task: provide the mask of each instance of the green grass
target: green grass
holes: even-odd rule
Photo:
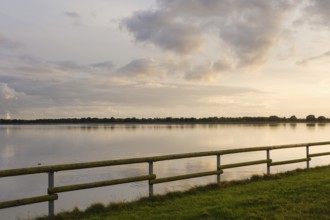
[[[58,220],[67,219],[103,220],[120,219],[231,219],[330,219],[330,166],[310,169],[308,170],[297,170],[281,174],[269,176],[254,176],[249,180],[222,183],[222,186],[212,185],[192,189],[186,192],[178,192],[172,193],[162,196],[156,196],[150,199],[144,198],[134,202],[124,203],[116,203],[105,206],[101,204],[94,204],[83,212],[76,209],[70,212],[63,212],[52,218],[38,218],[38,220],[47,219],[54,219]]]

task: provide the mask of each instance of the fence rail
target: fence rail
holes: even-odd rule
[[[330,142],[316,142],[312,143],[306,143],[286,145],[269,146],[248,148],[243,148],[203,152],[189,153],[168,155],[149,157],[136,158],[101,161],[91,162],[85,163],[65,164],[49,166],[43,166],[27,168],[0,170],[0,178],[5,177],[36,174],[41,173],[48,173],[48,184],[47,195],[0,202],[0,209],[49,201],[48,212],[50,216],[54,216],[54,201],[58,199],[58,193],[113,185],[141,181],[148,181],[149,189],[149,196],[153,196],[153,185],[156,184],[180,180],[206,176],[215,175],[217,176],[217,183],[220,184],[222,175],[225,169],[262,164],[266,164],[267,171],[267,175],[270,175],[270,167],[294,163],[306,162],[307,170],[309,167],[309,163],[313,157],[325,156],[330,155],[330,152],[315,153],[311,154],[308,152],[310,147],[315,146],[330,145]],[[82,169],[122,165],[137,164],[140,163],[148,163],[149,167],[147,175],[119,179],[94,182],[62,186],[54,186],[54,173],[61,171]],[[153,167],[154,162],[170,160],[200,157],[204,157],[206,156],[216,156],[217,165],[214,170],[175,176],[159,178],[154,174]],[[264,160],[251,161],[221,165],[221,157],[230,154],[253,152],[257,151],[266,151],[266,159]],[[298,159],[273,162],[270,156],[270,151],[291,148],[298,148],[301,147],[306,147],[306,157]]]

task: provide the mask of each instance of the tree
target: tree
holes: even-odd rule
[[[292,121],[297,121],[297,117],[294,115],[290,117],[289,120]]]
[[[269,121],[274,122],[280,121],[280,118],[278,116],[274,115],[269,117]]]
[[[326,117],[322,116],[320,116],[316,119],[319,121],[323,121],[322,122],[326,121]]]
[[[313,115],[308,115],[306,118],[307,121],[315,121],[316,119],[317,118]]]

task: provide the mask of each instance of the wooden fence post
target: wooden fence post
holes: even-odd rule
[[[306,158],[309,159],[310,158],[309,155],[309,145],[306,145]],[[310,168],[310,164],[309,161],[311,160],[308,160],[306,161],[307,167],[308,170]]]
[[[221,161],[220,154],[215,155],[217,156],[217,170],[220,170]],[[221,180],[221,176],[220,175],[222,174],[217,174],[217,184],[220,185]]]
[[[152,184],[151,180],[149,180],[149,197],[152,197],[153,195],[153,182]],[[149,175],[153,175],[153,161],[150,161],[148,162],[149,166]]]
[[[48,189],[51,188],[55,187],[54,186],[54,171],[53,173],[52,171],[48,173]],[[49,200],[48,203],[48,210],[49,216],[54,216],[54,200]],[[50,195],[52,194],[47,193]]]
[[[267,149],[266,151],[268,163],[267,161],[267,175],[270,175],[270,163],[272,163],[268,161],[270,161],[270,149]]]

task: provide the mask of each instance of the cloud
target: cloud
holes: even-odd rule
[[[63,83],[81,79],[82,78],[90,78],[92,77],[96,79],[109,77],[113,72],[114,66],[113,62],[109,61],[97,62],[85,65],[79,64],[73,61],[66,60],[62,61],[51,61],[37,57],[28,55],[10,55],[6,56],[1,56],[0,63],[0,81],[11,85],[15,84],[14,88],[25,89],[30,90],[25,84],[40,82],[43,84]],[[22,84],[17,84],[18,82],[22,82]],[[36,86],[31,85],[32,88]]]
[[[227,16],[233,9],[234,5],[232,0],[210,0],[206,1],[202,0],[190,0],[188,4],[186,0],[159,0],[158,2],[161,9],[166,11],[170,11],[176,14],[180,14],[186,17],[200,17],[205,18],[214,17],[216,18],[220,16]]]
[[[136,85],[137,88],[148,88],[152,89],[167,88],[178,88],[174,85],[168,84],[157,83],[153,82],[146,82],[148,83],[144,83]]]
[[[20,55],[18,56],[6,56],[2,61],[2,65],[0,68],[4,74],[5,72],[9,72],[13,75],[16,75],[22,77],[26,77],[31,79],[42,80],[54,79],[59,80],[64,80],[73,76],[77,76],[80,74],[84,75],[93,74],[110,74],[114,68],[114,64],[110,61],[98,62],[85,65],[82,65],[70,60],[56,61],[51,61],[43,59],[38,57],[27,55]],[[6,66],[6,68],[3,67]]]
[[[279,39],[283,24],[288,13],[291,9],[290,5],[281,1],[269,1],[257,0],[251,1],[237,0],[233,2],[234,6],[232,11],[225,20],[225,23],[220,23],[219,28],[220,36],[225,43],[229,45],[231,50],[236,58],[238,67],[252,67],[261,65],[266,62],[271,51],[274,47]]]
[[[314,23],[325,26],[329,28],[330,28],[330,12],[329,14],[330,8],[330,1],[328,0],[309,0],[309,4],[310,3],[305,9],[305,17],[310,21],[313,23]]]
[[[82,67],[84,66],[79,65],[76,63],[72,61],[66,60],[65,61],[61,61],[49,62],[54,64],[61,69],[67,69],[76,70],[84,68]]]
[[[75,26],[79,26],[83,25],[82,21],[82,17],[77,13],[75,12],[67,11],[63,13],[64,15],[73,20],[73,25]]]
[[[76,73],[85,73],[88,75],[94,73],[106,73],[111,81],[117,85],[131,85],[143,81],[147,83],[151,87],[158,83],[151,83],[152,80],[157,79],[163,79],[168,76],[168,80],[179,77],[180,79],[183,74],[185,79],[195,81],[214,81],[223,73],[233,68],[233,64],[226,59],[220,60],[210,64],[192,65],[185,61],[171,59],[159,61],[151,58],[143,58],[135,59],[123,66],[116,69],[113,63],[110,61],[101,62],[88,65],[80,65],[72,61],[64,61],[48,62],[32,57],[25,56],[21,58],[29,65],[19,65],[15,69],[18,71],[28,73],[32,72],[37,73],[42,73],[48,77],[52,76],[53,77],[57,75],[59,80],[63,75],[70,79],[69,75],[73,75]],[[44,78],[40,77],[39,80]]]
[[[218,72],[214,71],[212,67],[212,66],[205,65],[201,65],[196,67],[192,70],[187,72],[185,77],[187,80],[202,81],[214,81],[216,80],[218,76]]]
[[[8,113],[7,111],[5,119],[11,119],[11,115],[9,111]]]
[[[0,100],[7,100],[16,99],[17,97],[16,91],[12,88],[7,85],[6,83],[1,83],[0,81]]]
[[[188,54],[196,51],[202,47],[203,42],[201,34],[197,27],[194,25],[183,22],[178,20],[170,14],[161,10],[156,11],[140,11],[129,17],[122,20],[121,23],[129,31],[132,33],[136,41],[141,42],[146,42],[151,43],[163,49],[175,52],[181,54]]]
[[[158,78],[164,75],[164,70],[161,69],[159,64],[155,61],[152,59],[135,59],[126,65],[122,67],[117,70],[117,73],[119,77],[123,77],[138,78],[143,79],[154,78]]]
[[[222,59],[217,61],[212,64],[206,64],[198,65],[194,67],[189,71],[186,72],[185,77],[187,80],[200,81],[214,81],[222,74],[232,69],[233,65],[227,60],[226,59]]]
[[[8,50],[15,50],[22,47],[22,44],[18,42],[10,40],[2,35],[0,33],[0,49],[2,48]]]
[[[22,55],[15,57],[8,57],[8,59],[11,64],[5,70],[13,75],[19,76],[19,77],[32,79],[40,81],[52,79],[61,80],[68,77],[71,73],[71,71],[62,67],[58,64],[56,62],[52,62],[44,59],[32,56],[26,55]]]
[[[307,58],[297,62],[296,64],[299,65],[306,65],[311,61],[318,60],[326,57],[330,57],[330,51],[327,52],[320,55]]]
[[[171,51],[179,55],[186,54],[199,56],[200,49],[205,45],[211,44],[206,36],[213,36],[213,45],[219,45],[211,52],[220,55],[211,61],[220,60],[220,57],[228,57],[234,61],[232,67],[237,69],[249,67],[254,67],[263,65],[268,59],[272,50],[276,45],[279,39],[285,21],[289,13],[292,9],[294,5],[289,1],[276,0],[272,1],[256,0],[247,1],[245,0],[211,0],[207,1],[201,0],[190,0],[188,4],[186,0],[158,0],[157,10],[145,10],[136,12],[132,16],[123,19],[121,23],[126,29],[132,33],[136,41],[152,44],[162,49]],[[196,66],[196,72],[198,68],[205,72],[187,74],[196,78],[202,78],[208,74],[212,79],[213,72]]]
[[[149,82],[156,79],[158,80],[163,79],[167,80],[175,78],[182,78],[182,75],[187,72],[190,68],[190,64],[184,60],[174,59],[156,60],[152,58],[138,58],[140,59],[135,59],[131,61],[127,64],[117,69],[113,75],[112,73],[113,80],[117,81],[120,84],[135,84],[137,79],[138,82],[145,81]]]
[[[113,69],[115,65],[111,61],[107,61],[89,64],[90,65],[80,65],[73,61],[65,60],[66,61],[61,61],[49,62],[56,65],[59,69],[72,71],[89,72],[109,72]]]
[[[102,62],[91,64],[90,67],[94,68],[105,69],[109,70],[114,68],[115,66],[113,62],[109,61],[104,61],[106,62]]]
[[[65,14],[65,15],[71,18],[80,18],[81,17],[78,13],[74,12],[67,11],[63,13]]]

